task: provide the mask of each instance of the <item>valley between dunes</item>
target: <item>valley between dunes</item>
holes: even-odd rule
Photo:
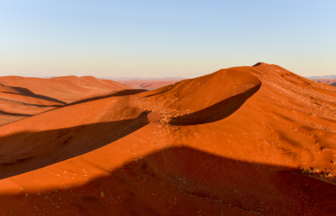
[[[197,215],[230,215],[336,215],[336,180],[335,176],[336,162],[336,87],[308,80],[276,65],[259,63],[253,66],[223,69],[208,75],[183,81],[151,91],[133,90],[122,84],[112,89],[108,87],[95,91],[91,80],[90,94],[83,94],[86,90],[73,80],[72,90],[79,88],[78,94],[62,94],[59,86],[66,81],[55,78],[59,83],[52,89],[52,84],[46,83],[43,91],[41,85],[8,87],[14,85],[0,81],[0,98],[15,96],[17,101],[39,105],[40,110],[8,107],[8,113],[23,113],[26,118],[0,126],[0,215]],[[35,93],[23,92],[21,88],[26,88]],[[48,107],[58,107],[52,110]]]

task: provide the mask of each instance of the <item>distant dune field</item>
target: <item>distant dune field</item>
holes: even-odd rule
[[[184,79],[153,79],[155,80],[149,79],[145,79],[143,80],[116,80],[119,82],[130,86],[136,89],[144,89],[151,90],[159,88],[176,83]]]
[[[317,82],[328,84],[334,86],[336,86],[336,79],[311,79]]]

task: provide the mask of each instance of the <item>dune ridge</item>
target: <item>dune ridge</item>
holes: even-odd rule
[[[84,77],[69,76],[67,77],[56,77],[49,79],[12,76],[0,77],[0,126],[7,124],[48,111],[64,106],[71,103],[77,102],[84,99],[89,100],[89,98],[107,95],[115,92],[119,90],[132,89],[132,87],[116,82],[109,80],[99,80],[93,77],[88,76]]]
[[[209,75],[183,81],[156,90],[100,99],[64,107],[3,126],[0,132],[1,164],[0,197],[0,213],[18,215],[29,213],[56,215],[142,215],[336,215],[336,182],[335,178],[336,158],[335,88],[304,78],[276,65],[259,63],[254,66],[223,69]],[[39,123],[31,127],[33,122]]]

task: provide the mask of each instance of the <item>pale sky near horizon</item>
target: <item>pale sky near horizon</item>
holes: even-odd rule
[[[149,0],[126,0],[122,1],[110,0],[97,0],[93,1],[83,0],[0,0],[0,76],[10,75],[46,77],[51,76],[78,75],[76,76],[90,75],[101,77],[194,77],[211,73],[219,69],[237,66],[250,66],[260,61],[281,66],[295,73],[304,76],[336,74],[336,0],[283,0],[279,1],[261,0],[202,0],[171,0],[167,1]]]

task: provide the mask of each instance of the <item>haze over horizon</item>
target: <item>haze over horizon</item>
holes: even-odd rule
[[[73,75],[82,76],[89,75],[100,77],[196,77],[225,68],[237,66],[250,66],[260,61],[279,65],[302,76],[316,76],[336,74],[336,30],[330,26],[331,20],[336,20],[335,1],[288,1],[275,2],[263,0],[257,1],[171,1],[167,2],[149,1],[77,1],[44,1],[38,0],[28,1],[19,0],[15,1],[0,1],[0,75],[36,76],[40,77]]]

